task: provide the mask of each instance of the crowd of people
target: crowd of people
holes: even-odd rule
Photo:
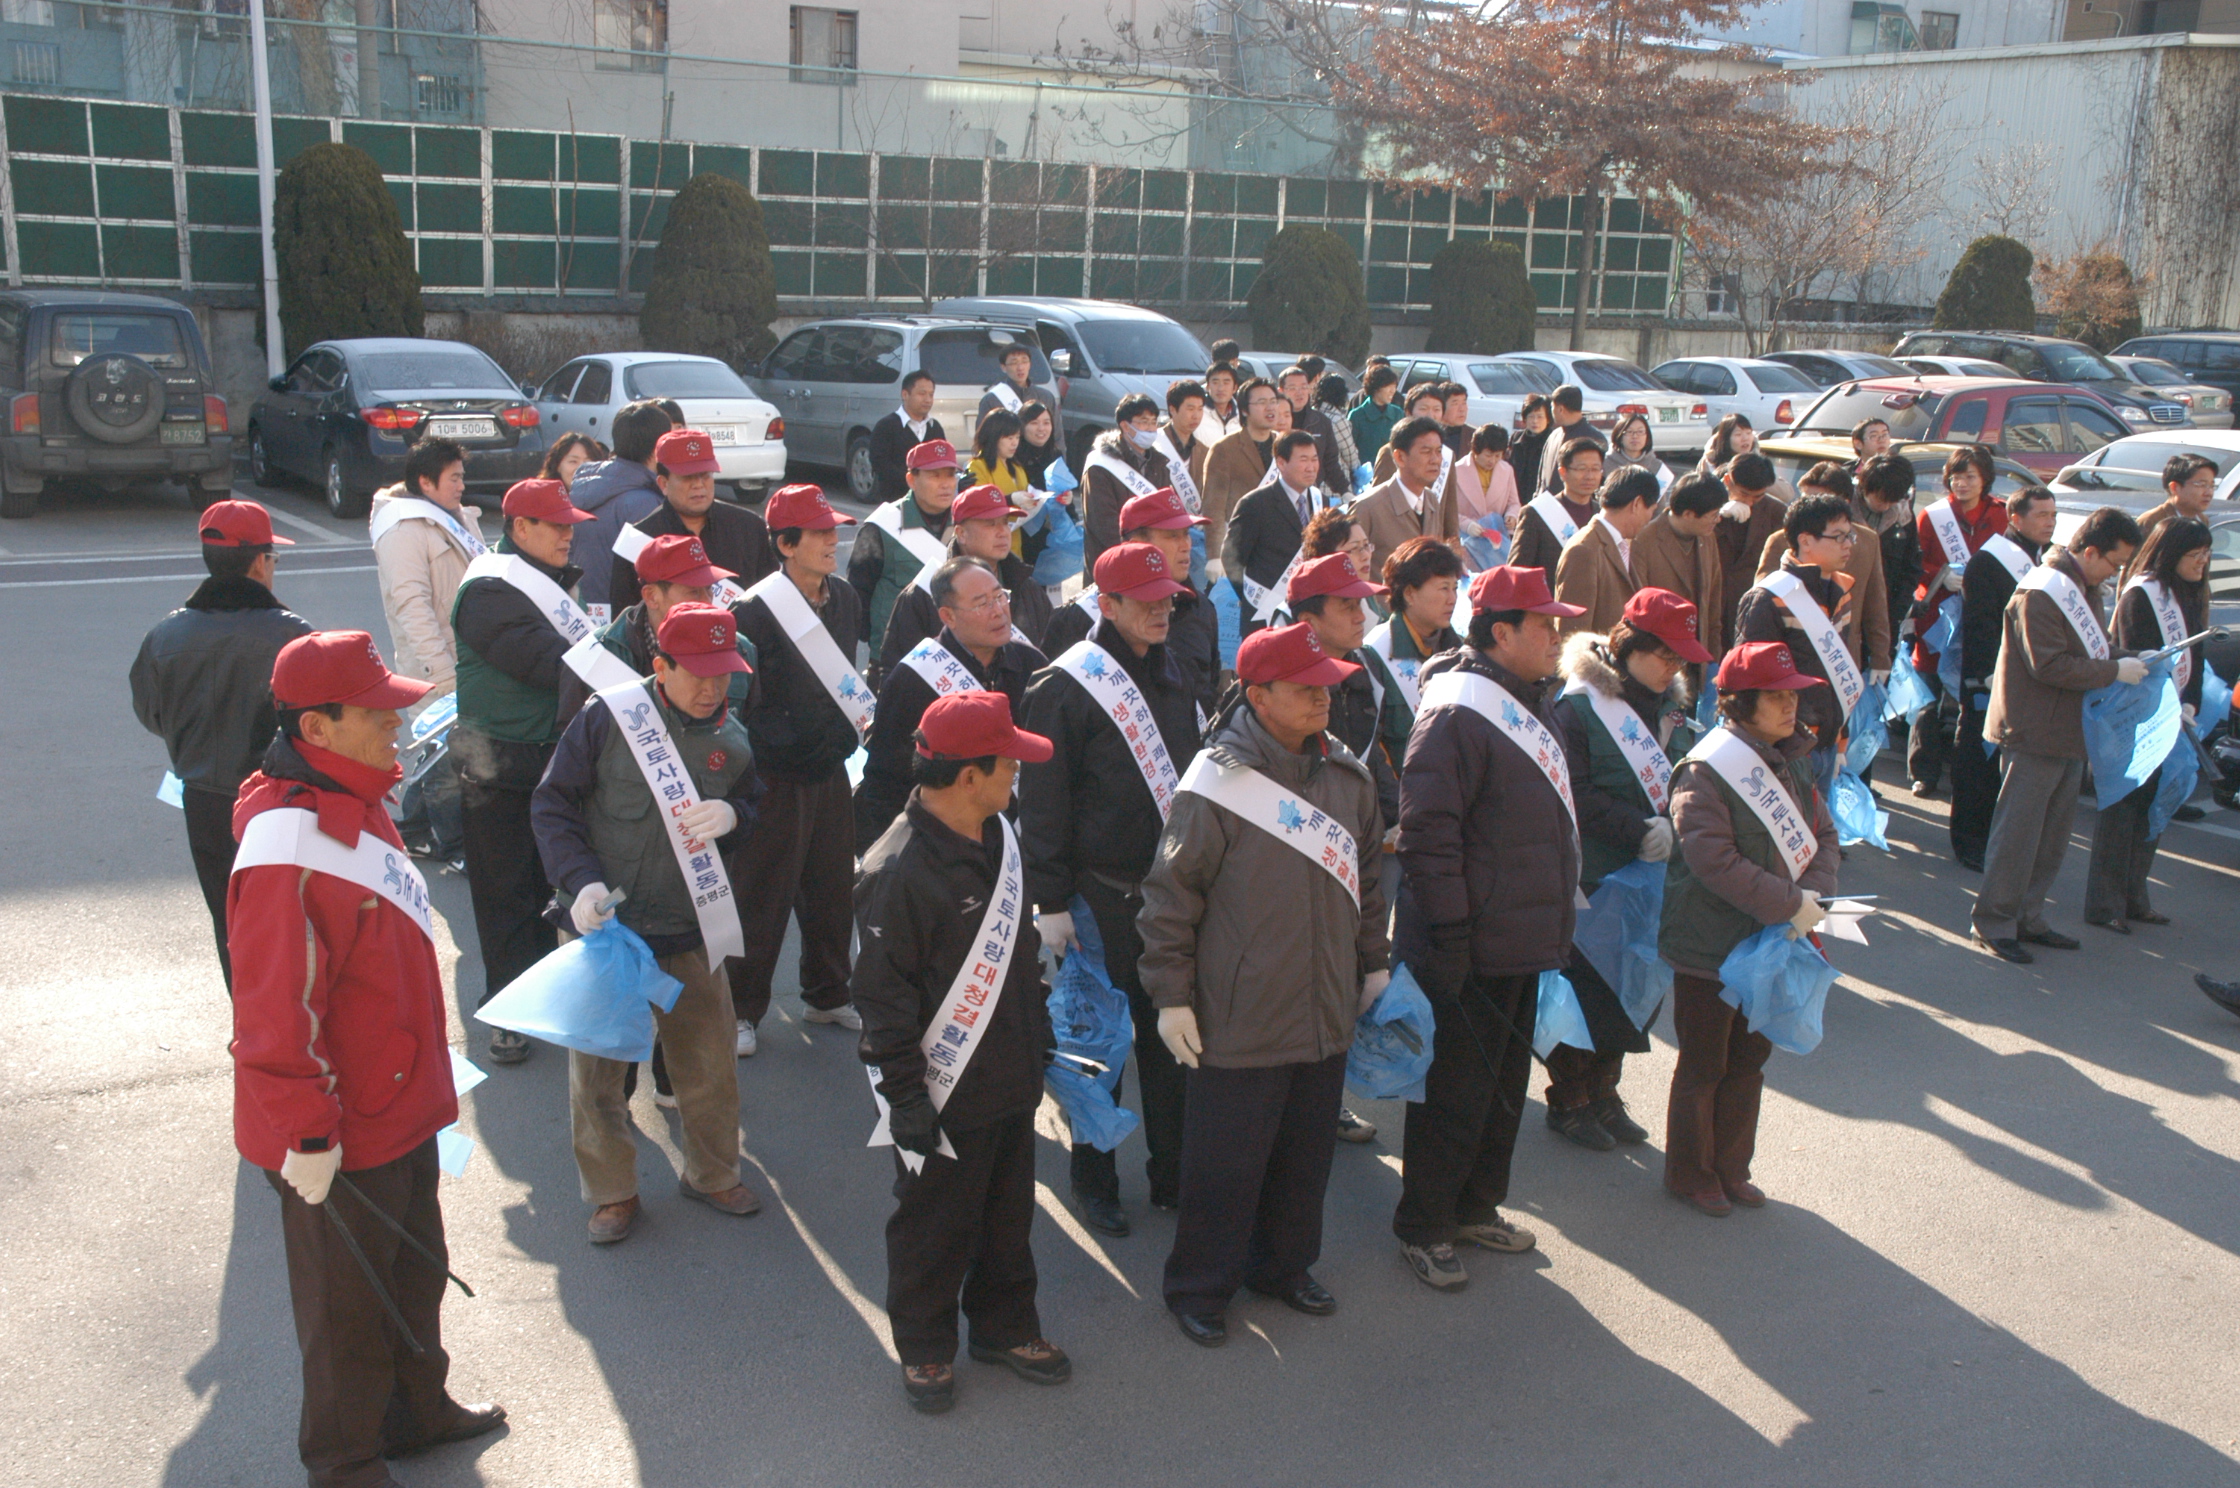
[[[2043,916],[2085,773],[2081,702],[2205,627],[2206,460],[2172,460],[2169,503],[2140,521],[2109,507],[2053,548],[2051,494],[2034,486],[1995,501],[1987,450],[1955,450],[1930,503],[1877,420],[1788,491],[1743,425],[1722,424],[1704,464],[1674,475],[1637,419],[1597,429],[1572,385],[1529,403],[1517,430],[1470,427],[1463,388],[1406,388],[1375,358],[1355,400],[1317,364],[1247,376],[1217,352],[1205,376],[1121,401],[1069,492],[1043,489],[1062,442],[1022,348],[983,398],[969,454],[931,417],[932,379],[913,371],[871,440],[881,502],[860,525],[811,484],[779,488],[760,513],[716,500],[713,444],[657,402],[622,409],[610,451],[571,437],[544,476],[509,488],[494,541],[464,499],[465,452],[425,438],[370,517],[394,667],[366,632],[315,629],[276,600],[270,516],[249,501],[211,506],[199,534],[209,580],[150,634],[131,677],[141,720],[167,741],[235,1010],[236,1144],[278,1193],[304,1366],[301,1454],[313,1485],[385,1485],[388,1457],[493,1429],[504,1412],[449,1397],[437,1315],[446,1275],[434,1142],[457,1115],[422,858],[465,873],[486,1004],[564,943],[620,922],[682,990],[655,1014],[654,1101],[678,1113],[682,1198],[737,1217],[760,1208],[740,1169],[739,1060],[754,1055],[790,924],[806,1021],[854,1033],[896,1161],[886,1304],[910,1405],[935,1412],[953,1401],[960,1312],[970,1355],[1048,1385],[1071,1372],[1036,1313],[1034,1119],[1055,1047],[1045,966],[1088,955],[1128,1009],[1149,1206],[1175,1213],[1163,1298],[1187,1339],[1218,1347],[1241,1289],[1320,1317],[1339,1305],[1313,1275],[1335,1142],[1376,1135],[1342,1100],[1353,1033],[1404,966],[1436,1017],[1422,1097],[1407,1104],[1393,1235],[1424,1285],[1463,1286],[1462,1246],[1515,1255],[1536,1241],[1504,1212],[1546,973],[1569,980],[1589,1035],[1547,1057],[1546,1124],[1589,1150],[1648,1141],[1620,1086],[1648,1026],[1573,941],[1586,896],[1631,863],[1658,864],[1678,1061],[1666,1100],[1664,1186],[1706,1216],[1766,1203],[1750,1167],[1770,1042],[1739,1013],[1721,965],[1767,927],[1808,937],[1825,919],[1842,859],[1830,799],[1859,704],[1909,668],[1933,694],[1904,749],[1913,790],[1930,795],[1950,765],[1954,856],[1983,873],[1973,934],[2002,961],[2078,944]],[[569,1050],[571,1132],[590,1243],[625,1241],[642,1213],[631,1062]],[[2167,921],[2147,900],[2153,782],[2100,807],[2085,920],[2116,933]],[[1071,1201],[1089,1229],[1119,1239],[1135,1222],[1113,1149],[1074,1142]],[[1053,501],[1084,533],[1081,571],[1056,584],[1036,577]],[[404,723],[439,705],[449,721],[393,815]],[[2181,650],[2174,679],[2191,717],[2208,668]],[[500,1026],[487,1057],[515,1065],[536,1046]],[[2124,579],[2110,630],[2101,594]]]

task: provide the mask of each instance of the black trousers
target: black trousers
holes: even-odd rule
[[[531,789],[515,789],[461,778],[465,860],[486,984],[478,1007],[558,946],[557,930],[541,916],[552,896],[535,842],[530,815]]]
[[[1426,1076],[1426,1100],[1408,1104],[1403,1141],[1403,1190],[1393,1221],[1394,1233],[1407,1244],[1452,1243],[1460,1226],[1491,1222],[1507,1196],[1511,1164],[1533,1058],[1531,1040],[1536,1017],[1538,974],[1497,977],[1468,977],[1460,988],[1436,988],[1428,978],[1422,983],[1435,1014],[1434,1058]]]
[[[1342,1098],[1346,1056],[1342,1052],[1322,1061],[1257,1068],[1202,1067],[1186,1071],[1187,1105],[1181,1161],[1181,1200],[1174,1243],[1165,1266],[1163,1292],[1168,1308],[1184,1314],[1220,1313],[1242,1285],[1282,1286],[1301,1282],[1320,1255],[1325,1195],[1336,1141],[1336,1118]]]
[[[824,780],[810,784],[770,779],[749,839],[728,864],[740,912],[745,955],[725,961],[737,1019],[758,1024],[769,1008],[774,977],[789,918],[798,918],[801,927],[799,981],[803,1002],[812,1008],[833,1009],[849,1002],[854,863],[853,807],[846,772],[838,768]]]
[[[1922,679],[1933,695],[1934,701],[1918,715],[1910,728],[1907,752],[1907,768],[1910,779],[1924,783],[1933,789],[1940,783],[1952,748],[1952,742],[1959,715],[1959,700],[1945,690],[1934,671],[1924,674]]]
[[[959,1302],[976,1345],[1002,1349],[1016,1348],[1042,1336],[1036,1304],[1037,1276],[1029,1239],[1036,1200],[1034,1169],[1034,1112],[1027,1109],[972,1131],[947,1133],[957,1157],[930,1156],[919,1174],[911,1175],[897,1154],[894,1193],[900,1203],[885,1227],[889,1277],[886,1305],[896,1349],[904,1366],[951,1363],[957,1351]]]
[[[2141,786],[2118,799],[2099,806],[2093,835],[2084,913],[2088,921],[2123,920],[2152,910],[2148,881],[2160,839],[2147,836],[2148,817],[2161,781],[2160,767]],[[2191,748],[2190,743],[2181,737],[2178,748]]]
[[[1949,818],[1950,838],[1955,853],[1980,860],[1987,847],[2000,784],[2000,764],[1996,749],[1986,755],[1982,731],[1985,712],[1973,704],[1978,696],[1987,699],[1987,694],[1970,692],[1963,697],[1951,751],[1952,801]]]
[[[275,1171],[265,1175],[279,1196],[288,1279],[304,1378],[298,1446],[311,1488],[371,1488],[391,1482],[383,1452],[410,1449],[451,1426],[461,1410],[446,1391],[449,1358],[441,1346],[439,1313],[445,1282],[443,1267],[429,1263],[337,1181],[323,1206],[306,1205]],[[448,1258],[438,1194],[437,1145],[433,1137],[398,1160],[345,1174],[370,1202],[397,1220],[438,1259]],[[415,1356],[395,1328],[334,1221],[345,1224],[425,1353]]]
[[[1146,1170],[1152,1201],[1173,1205],[1180,1188],[1181,1156],[1184,1138],[1185,1073],[1157,1033],[1157,1011],[1141,983],[1138,966],[1144,950],[1135,920],[1142,903],[1140,895],[1123,893],[1092,877],[1083,879],[1080,892],[1093,913],[1103,946],[1108,977],[1128,998],[1135,1033],[1134,1051],[1144,1135],[1149,1152]],[[1070,1152],[1070,1182],[1077,1193],[1117,1200],[1119,1188],[1116,1154],[1077,1142]],[[1123,1087],[1116,1082],[1114,1096],[1117,1101]]]
[[[182,792],[188,842],[198,880],[213,926],[221,969],[230,993],[231,975],[226,908],[228,884],[237,846],[230,823],[235,796],[188,787]]]

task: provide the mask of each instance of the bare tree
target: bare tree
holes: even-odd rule
[[[1974,224],[1982,232],[2006,236],[2042,249],[2042,239],[2051,215],[2057,153],[2053,145],[2041,140],[2024,140],[1979,149],[1974,153],[1975,177]]]

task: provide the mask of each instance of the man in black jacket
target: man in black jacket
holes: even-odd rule
[[[1003,693],[1015,710],[1022,707],[1028,681],[1046,664],[1043,653],[1020,639],[1008,613],[996,569],[980,557],[958,556],[941,565],[923,587],[938,616],[938,631],[889,664],[872,729],[866,741],[867,762],[854,799],[857,853],[862,856],[903,810],[913,782],[914,734],[926,709],[940,697],[976,688]]]
[[[1015,510],[996,486],[985,484],[960,491],[950,509],[946,548],[951,557],[973,557],[992,567],[1007,597],[1011,626],[1021,636],[1041,636],[1053,613],[1045,587],[1033,581],[1030,567],[1011,551],[1011,524]],[[938,633],[943,623],[928,583],[916,579],[896,597],[877,651],[875,672],[881,688],[903,656],[922,641]]]
[[[1223,547],[1224,572],[1240,596],[1241,635],[1248,637],[1272,622],[1273,615],[1288,614],[1282,603],[1282,588],[1292,562],[1300,557],[1304,527],[1326,503],[1318,482],[1322,470],[1321,455],[1313,435],[1296,428],[1274,442],[1275,478],[1244,495],[1231,513]]]
[[[200,521],[201,552],[208,576],[178,609],[150,629],[129,672],[135,712],[144,727],[164,739],[174,775],[180,782],[189,849],[215,932],[222,973],[230,990],[232,978],[226,919],[227,887],[236,850],[231,818],[239,785],[255,771],[278,726],[269,683],[274,661],[286,643],[311,631],[310,624],[284,607],[272,592],[276,546],[293,544],[275,536],[267,509],[253,502],[226,499],[207,508]]]
[[[921,368],[906,373],[902,381],[900,407],[877,421],[871,431],[869,449],[874,479],[873,500],[880,502],[894,501],[909,492],[905,461],[911,449],[928,440],[947,438],[943,425],[931,413],[937,389],[933,375]]]
[[[1022,761],[1046,761],[1051,741],[1017,729],[1003,694],[981,691],[939,698],[923,713],[912,753],[916,786],[903,813],[867,853],[855,895],[862,948],[852,983],[864,1026],[858,1052],[875,1073],[896,1151],[896,1209],[886,1227],[889,1279],[886,1305],[910,1405],[931,1414],[952,1404],[960,1290],[974,1359],[1005,1366],[1031,1383],[1055,1385],[1070,1377],[1070,1360],[1041,1336],[1030,1231],[1036,1202],[1034,1114],[1041,1100],[1045,1057],[1053,1045],[1015,835],[1003,818]]]
[[[1981,872],[2000,787],[2000,759],[1995,745],[1987,751],[1982,729],[2004,634],[2003,615],[2022,573],[2035,564],[2052,538],[2058,508],[2053,493],[2036,485],[2013,492],[2005,500],[2009,518],[2006,532],[1988,537],[1963,571],[1960,712],[1950,764],[1953,792],[1949,829],[1955,860],[1972,871]]]
[[[1058,657],[1029,684],[1024,720],[1054,742],[1055,757],[1025,770],[1021,794],[1028,884],[1041,940],[1062,956],[1077,948],[1073,919],[1077,902],[1094,916],[1111,982],[1131,1001],[1152,1204],[1173,1209],[1178,1201],[1183,1090],[1181,1070],[1157,1033],[1157,1017],[1139,977],[1141,890],[1181,773],[1198,751],[1201,735],[1195,701],[1167,649],[1173,597],[1187,591],[1160,550],[1148,543],[1121,543],[1100,556],[1095,569],[1101,620],[1088,638]],[[1113,1155],[1076,1142],[1071,1155],[1071,1183],[1087,1224],[1116,1237],[1129,1231]]]
[[[663,435],[655,446],[654,475],[663,497],[663,507],[630,526],[647,536],[688,535],[699,537],[712,564],[733,574],[740,588],[748,588],[778,567],[763,517],[747,508],[716,500],[716,477],[719,466],[710,437],[702,431],[679,427]],[[615,613],[639,600],[638,579],[631,559],[622,556],[619,547],[613,557],[608,592]]]
[[[1218,614],[1206,596],[1192,590],[1175,596],[1166,645],[1200,711],[1209,715],[1218,703],[1222,668]],[[1170,571],[1179,577],[1188,572],[1198,532],[1208,520],[1192,514],[1172,487],[1131,499],[1120,514],[1122,542],[1147,542],[1159,550]],[[1038,645],[1045,656],[1055,657],[1087,637],[1103,617],[1093,584],[1072,602],[1053,613]]]

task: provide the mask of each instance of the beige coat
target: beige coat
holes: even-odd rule
[[[1431,536],[1455,543],[1459,534],[1457,497],[1451,480],[1437,497],[1429,501],[1427,511],[1419,509],[1403,490],[1397,475],[1376,485],[1355,501],[1350,512],[1365,528],[1373,548],[1371,573],[1381,575],[1386,561],[1400,544],[1416,536]]]
[[[1554,595],[1561,602],[1584,607],[1585,614],[1558,620],[1559,633],[1568,636],[1582,631],[1606,636],[1620,619],[1625,605],[1639,586],[1608,527],[1599,519],[1587,523],[1564,547],[1555,570]]]
[[[1654,518],[1635,539],[1632,548],[1632,571],[1639,587],[1657,587],[1676,594],[1698,606],[1698,640],[1717,657],[1725,653],[1722,573],[1715,536],[1693,540],[1674,526],[1669,511]]]
[[[1850,649],[1866,670],[1888,670],[1892,662],[1892,628],[1879,538],[1854,511],[1853,530],[1859,534],[1844,569],[1856,581],[1851,591],[1855,602],[1843,634]],[[1758,563],[1757,576],[1761,578],[1778,568],[1791,549],[1786,532],[1778,529],[1769,536]]]
[[[1198,478],[1202,499],[1202,515],[1209,519],[1205,534],[1207,553],[1217,555],[1222,552],[1229,517],[1238,499],[1266,482],[1270,462],[1246,428],[1220,439],[1206,456]]]
[[[1983,727],[1984,737],[2006,748],[2042,756],[2079,760],[2087,758],[2081,719],[2083,695],[2117,681],[2118,661],[2093,659],[2056,601],[2046,594],[2018,588],[2008,602],[2002,617],[2002,643]],[[2096,619],[2102,615],[2097,586],[2085,586],[2074,558],[2065,549],[2050,549],[2046,565],[2063,573],[2083,591]]]
[[[455,686],[456,642],[450,620],[453,599],[471,559],[459,542],[435,522],[409,516],[395,523],[375,547],[377,575],[394,654],[394,669],[403,675],[433,683],[440,692]],[[375,493],[370,513],[378,515],[386,503],[405,495],[399,484]],[[461,507],[460,522],[480,537],[479,512],[473,506]]]

